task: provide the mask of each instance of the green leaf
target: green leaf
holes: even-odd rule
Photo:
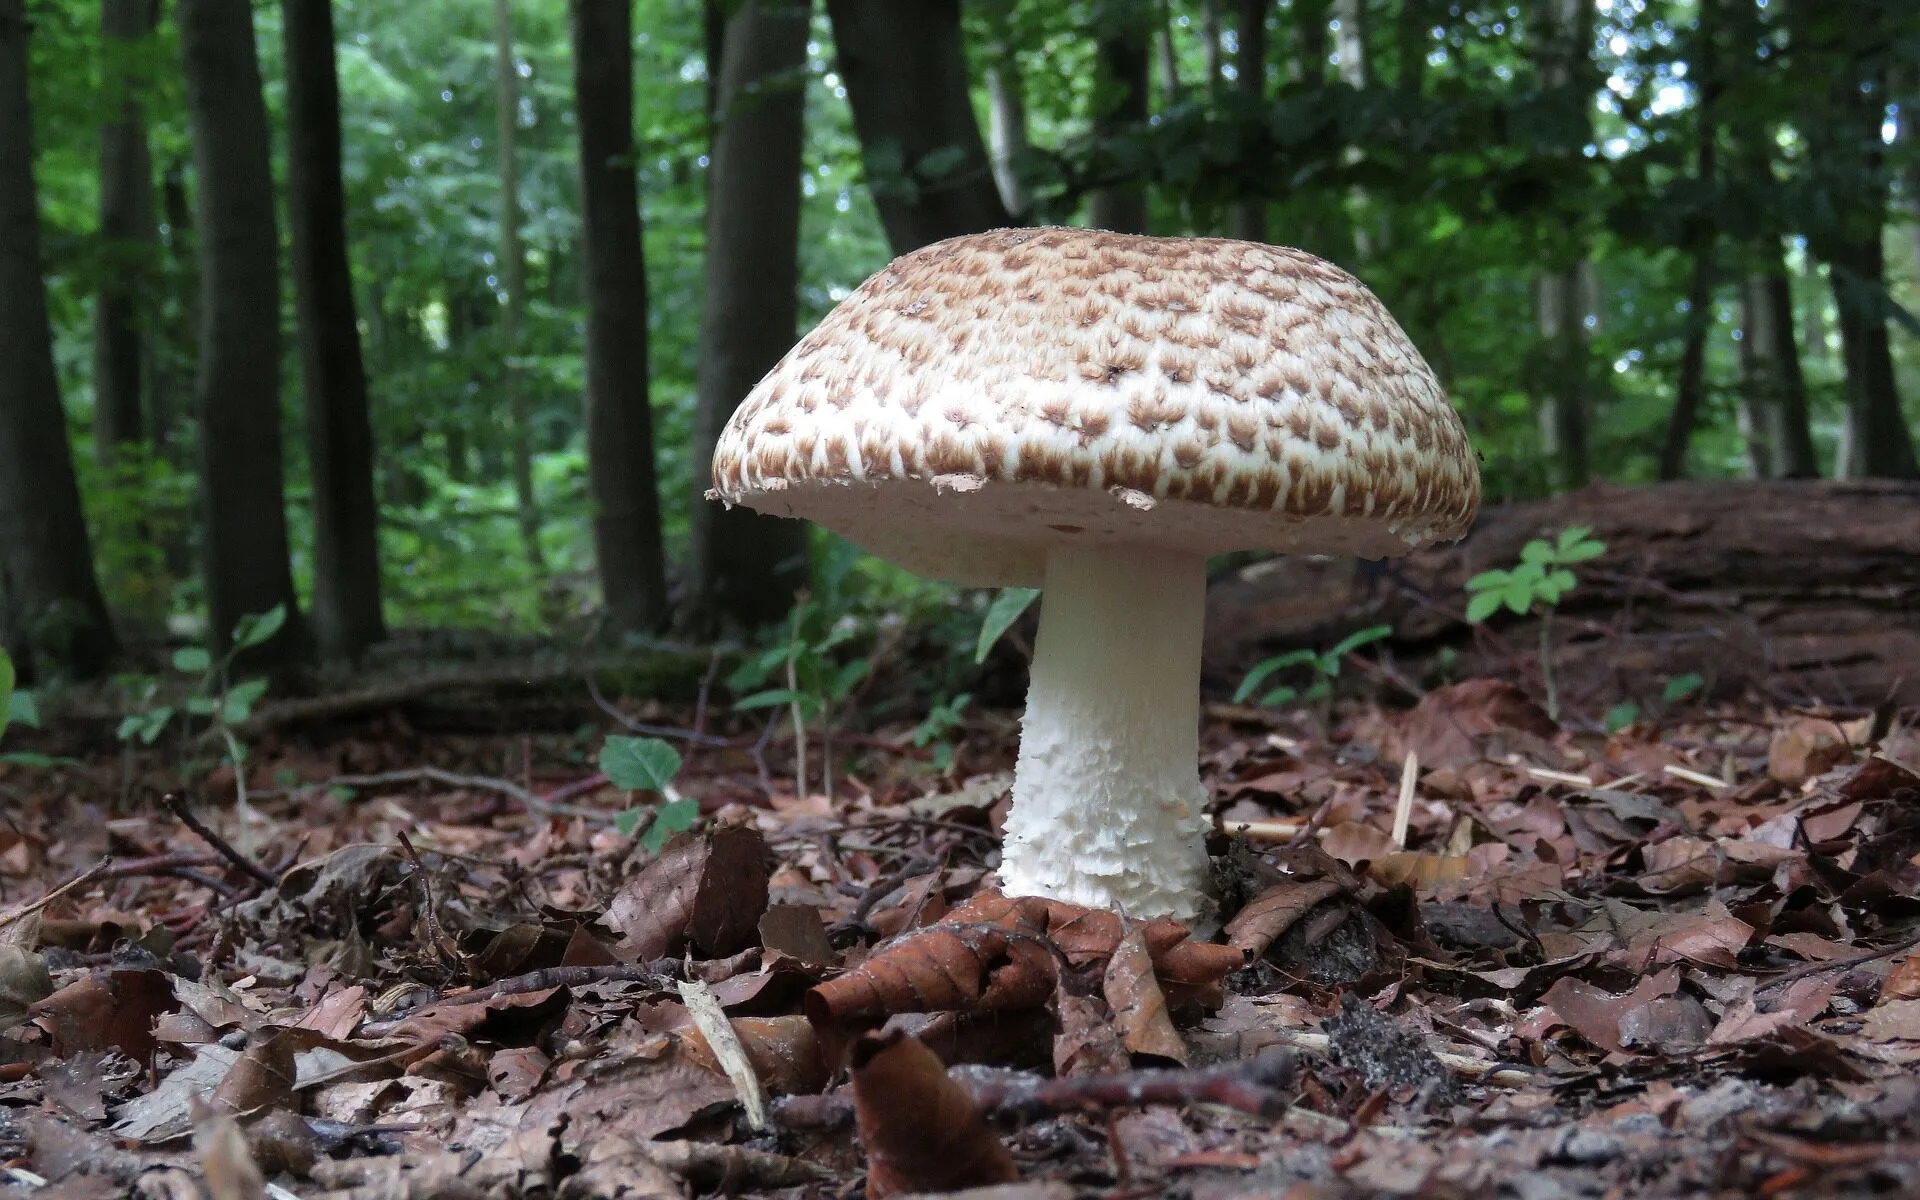
[[[800,703],[804,709],[814,703],[813,698],[805,693],[797,690],[782,688],[775,688],[754,693],[735,702],[733,707],[738,710],[748,710],[786,705],[792,703]]]
[[[222,709],[223,720],[229,724],[238,724],[248,719],[255,704],[268,688],[268,681],[261,679],[244,681],[228,690],[224,698]]]
[[[1244,703],[1267,678],[1278,671],[1292,666],[1317,662],[1318,656],[1313,650],[1297,649],[1266,659],[1252,668],[1240,684],[1234,696],[1234,703]]]
[[[653,823],[640,840],[641,847],[651,853],[658,853],[672,835],[691,829],[699,815],[698,801],[690,799],[683,799],[660,805]]]
[[[3,732],[9,723],[15,723],[36,729],[41,727],[41,718],[33,692],[16,690],[11,693],[4,706],[0,708],[0,732]]]
[[[0,764],[15,765],[42,769],[63,766],[78,766],[83,765],[79,760],[67,757],[51,756],[34,752],[8,752],[0,754]]]
[[[118,740],[125,741],[136,739],[144,745],[152,745],[164,731],[176,712],[171,706],[163,706],[142,713],[130,714],[123,718],[117,730]]]
[[[1563,594],[1574,589],[1577,585],[1577,579],[1573,572],[1563,567],[1557,568],[1548,575],[1546,581],[1557,589],[1559,594]]]
[[[1671,705],[1691,695],[1703,687],[1705,681],[1701,675],[1689,672],[1669,679],[1663,689],[1662,702]]]
[[[211,655],[206,649],[199,647],[183,647],[173,652],[172,663],[175,670],[187,674],[197,674],[207,672],[212,666]]]
[[[1535,595],[1533,581],[1514,581],[1506,590],[1503,597],[1506,606],[1516,614],[1525,615],[1531,610]]]
[[[1598,541],[1584,541],[1562,549],[1558,555],[1559,562],[1571,564],[1598,558],[1606,552],[1606,544]]]
[[[1468,591],[1476,593],[1495,592],[1506,587],[1510,581],[1510,572],[1503,569],[1493,569],[1478,574],[1469,579],[1465,585]]]
[[[982,623],[976,647],[975,663],[982,663],[1004,634],[1039,597],[1041,590],[1028,588],[1006,588],[1001,590],[989,606]]]
[[[615,735],[607,738],[599,757],[600,769],[616,787],[629,791],[663,792],[682,767],[682,757],[676,748],[662,739]]]
[[[1522,562],[1528,564],[1544,564],[1556,561],[1556,552],[1553,545],[1543,540],[1536,539],[1524,544],[1520,555]]]
[[[1605,713],[1604,722],[1607,732],[1615,733],[1633,724],[1639,718],[1639,706],[1631,701],[1614,704]]]
[[[1336,674],[1339,661],[1362,646],[1381,640],[1391,635],[1392,627],[1386,624],[1379,624],[1358,630],[1344,638],[1327,651],[1325,657],[1335,665],[1328,673]]]
[[[232,639],[236,649],[244,649],[261,645],[273,638],[283,627],[288,616],[285,603],[276,605],[264,613],[244,615],[235,625]]]
[[[204,696],[192,696],[185,701],[185,709],[190,714],[200,716],[210,716],[219,710],[219,703],[216,698]]]
[[[1518,564],[1510,574],[1509,583],[1519,582],[1528,583],[1533,583],[1545,578],[1547,571],[1547,565],[1541,562],[1531,561]]]
[[[1259,707],[1277,707],[1290,703],[1299,697],[1300,693],[1297,688],[1290,686],[1282,686],[1270,691],[1260,698]]]
[[[1593,528],[1590,524],[1582,526],[1570,526],[1560,532],[1557,539],[1557,549],[1565,551],[1586,541]]]
[[[834,704],[844,700],[858,682],[868,674],[872,666],[871,659],[861,658],[842,665],[829,680],[827,690],[828,697]]]
[[[1502,591],[1488,590],[1473,595],[1469,601],[1466,612],[1466,619],[1471,624],[1478,624],[1484,621],[1502,606],[1504,598]]]

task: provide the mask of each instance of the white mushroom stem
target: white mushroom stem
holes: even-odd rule
[[[1006,894],[1040,896],[1147,918],[1165,915],[1190,922],[1201,914],[1207,869],[1205,791],[1198,777],[1199,682],[1204,614],[1206,558],[1199,555],[1110,547],[1052,550],[1046,562],[1043,602],[1000,872]]]

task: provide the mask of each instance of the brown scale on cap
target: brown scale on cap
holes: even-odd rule
[[[1478,470],[1462,424],[1415,348],[1372,293],[1341,269],[1298,250],[1217,239],[1156,238],[1057,228],[996,231],[948,240],[901,257],[864,283],[798,344],[741,405],[717,444],[712,471],[718,498],[786,515],[810,517],[924,573],[971,582],[1032,582],[1037,547],[1111,540],[1212,552],[1243,548],[1382,555],[1465,534],[1479,506]]]

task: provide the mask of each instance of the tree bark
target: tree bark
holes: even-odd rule
[[[1814,478],[1820,473],[1810,428],[1807,393],[1797,348],[1791,286],[1775,242],[1773,267],[1748,276],[1741,295],[1743,391],[1743,415],[1755,433],[1748,446],[1755,476],[1783,478]]]
[[[1687,298],[1688,305],[1683,350],[1675,393],[1657,466],[1658,479],[1669,481],[1685,476],[1687,452],[1705,400],[1706,341],[1712,322],[1712,307],[1718,240],[1712,219],[1719,206],[1711,201],[1719,185],[1717,157],[1719,95],[1721,86],[1716,39],[1720,34],[1715,8],[1722,0],[1701,0],[1689,75],[1697,89],[1694,181],[1702,211],[1687,215],[1682,224],[1681,243],[1692,259]]]
[[[1024,76],[1018,57],[1018,46],[1011,27],[1012,0],[992,0],[985,12],[990,31],[985,76],[989,99],[989,140],[994,177],[1003,205],[1013,223],[1024,223],[1031,219],[1032,196],[1021,175],[1022,159],[1030,150]]]
[[[1551,484],[1562,489],[1582,487],[1590,477],[1591,382],[1584,282],[1587,277],[1583,255],[1575,255],[1569,263],[1535,277],[1538,329],[1543,345],[1542,376],[1537,385],[1541,436]],[[1586,41],[1592,26],[1593,0],[1534,0],[1540,31],[1534,51],[1542,83],[1549,94],[1558,93],[1570,108],[1577,103],[1579,129],[1590,129],[1590,103],[1574,83],[1592,70]],[[1569,164],[1579,164],[1584,136],[1562,149]]]
[[[569,0],[581,172],[582,257],[586,273],[586,438],[596,560],[611,634],[643,632],[658,628],[668,612],[648,381],[648,293],[634,162],[631,0]]]
[[[1325,86],[1329,61],[1329,24],[1332,0],[1295,0],[1292,6],[1294,54],[1290,70],[1293,81],[1308,92]]]
[[[1156,0],[1154,9],[1155,29],[1155,44],[1158,55],[1161,80],[1162,110],[1169,110],[1181,102],[1184,86],[1180,73],[1177,43],[1170,0]]]
[[[845,83],[870,186],[891,247],[897,255],[945,238],[1005,226],[1012,220],[998,191],[970,98],[968,69],[962,44],[960,0],[827,0],[839,71]]]
[[[143,402],[147,355],[144,339],[158,238],[153,201],[153,175],[141,81],[131,61],[155,26],[154,0],[101,0],[103,93],[115,116],[100,128],[100,230],[105,260],[94,311],[94,432],[96,459],[110,467],[120,446],[144,440]]]
[[[1890,200],[1891,172],[1881,135],[1890,70],[1888,48],[1895,38],[1892,4],[1832,5],[1796,0],[1786,4],[1792,69],[1797,77],[1801,131],[1807,145],[1806,176],[1818,202],[1807,232],[1811,249],[1828,263],[1841,337],[1845,378],[1846,412],[1836,470],[1838,477],[1920,477],[1920,463],[1902,411],[1891,355],[1883,239]]]
[[[1269,40],[1266,22],[1273,0],[1237,0],[1235,89],[1249,118],[1264,114],[1266,102],[1266,75]],[[1233,207],[1232,236],[1246,241],[1265,242],[1268,236],[1267,223],[1268,201],[1263,178],[1246,179],[1255,194],[1245,196]],[[1254,123],[1249,156],[1254,163],[1263,163],[1265,159],[1264,120]],[[1256,173],[1243,171],[1243,178]]]
[[[1221,8],[1228,0],[1202,0],[1202,12],[1201,19],[1205,56],[1205,68],[1207,75],[1207,88],[1212,99],[1217,102],[1224,84],[1224,54],[1222,34]]]
[[[512,20],[512,0],[494,0],[496,132],[499,181],[499,272],[506,298],[500,328],[503,348],[500,378],[507,394],[511,438],[510,457],[517,516],[524,553],[535,575],[545,575],[546,565],[540,542],[541,519],[533,482],[531,417],[528,398],[516,365],[527,302],[524,252],[521,239],[517,136],[519,103]]]
[[[291,579],[285,511],[279,384],[279,271],[269,133],[249,0],[179,0],[177,13],[198,189],[201,317],[196,385],[205,583],[210,613],[209,640],[216,654],[225,652],[238,619],[285,605],[287,621],[274,640],[246,655],[255,668],[290,666],[306,656],[309,645]]]
[[[1577,568],[1580,583],[1556,609],[1554,662],[1571,710],[1595,720],[1607,704],[1622,698],[1656,699],[1671,677],[1697,671],[1723,696],[1753,688],[1774,703],[1876,705],[1890,696],[1909,705],[1920,699],[1920,530],[1920,483],[1901,481],[1687,481],[1625,488],[1601,485],[1543,501],[1487,507],[1467,540],[1387,562],[1276,560],[1217,577],[1209,588],[1205,661],[1209,689],[1228,692],[1259,659],[1297,647],[1323,648],[1356,629],[1378,623],[1391,624],[1396,663],[1413,679],[1446,648],[1455,654],[1451,677],[1531,674],[1538,622],[1502,613],[1477,630],[1463,625],[1466,580],[1480,571],[1512,565],[1526,541],[1576,525],[1591,525],[1607,553]]]
[[[161,187],[166,242],[165,273],[168,301],[148,343],[154,348],[149,413],[150,434],[159,453],[169,461],[182,466],[185,450],[179,443],[181,420],[192,404],[195,346],[199,324],[198,270],[191,203],[186,182],[186,163],[175,158],[162,174]]]
[[[1147,233],[1149,224],[1148,191],[1145,179],[1139,179],[1138,156],[1126,144],[1128,138],[1140,136],[1150,116],[1151,10],[1147,0],[1108,0],[1097,8],[1095,112],[1092,124],[1097,175],[1120,180],[1095,189],[1090,196],[1088,223],[1094,228],[1126,233]]]
[[[318,651],[325,661],[350,662],[385,635],[378,540],[379,513],[374,486],[375,451],[349,256],[341,162],[341,124],[331,0],[282,0],[286,70],[288,205],[292,229],[292,268],[311,480],[314,551],[312,616]]]
[[[71,458],[54,360],[41,254],[28,76],[28,27],[23,0],[0,0],[0,365],[0,528],[0,633],[22,674],[94,676],[108,668],[118,648],[93,568],[89,538]]]
[[[806,47],[810,12],[806,0],[746,0],[727,22],[711,150],[705,292],[702,313],[693,459],[706,465],[727,419],[757,381],[791,348],[796,334]],[[807,577],[805,523],[766,516],[742,507],[728,509],[696,493],[692,510],[692,617],[705,633],[727,625],[759,626],[786,613]],[[704,493],[708,481],[696,474],[696,492]]]

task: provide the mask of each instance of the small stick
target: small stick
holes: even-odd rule
[[[0,929],[8,926],[44,908],[54,900],[67,893],[105,876],[111,866],[111,858],[103,858],[93,867],[72,879],[59,885],[36,900],[16,906],[0,914]]]
[[[1685,781],[1713,790],[1723,789],[1730,785],[1725,780],[1680,766],[1669,764],[1663,767],[1664,773]]]
[[[255,861],[241,853],[192,813],[179,793],[169,792],[162,796],[162,803],[192,832],[228,861],[269,890],[278,888],[279,879]]]
[[[1755,990],[1756,994],[1809,976],[1836,970],[1846,970],[1920,946],[1920,932],[1901,941],[1878,949],[1842,958],[1821,962],[1808,963],[1760,983]]]
[[[1418,759],[1415,753],[1409,749],[1403,764],[1392,831],[1392,841],[1397,849],[1405,849],[1411,813],[1416,790],[1418,770]]]
[[[710,986],[695,979],[678,983],[679,993],[688,1013],[734,1087],[743,1107],[749,1128],[756,1132],[767,1130],[769,1124],[764,1090],[740,1040]]]
[[[543,969],[499,980],[485,987],[451,996],[435,996],[411,1006],[384,1020],[363,1025],[356,1036],[380,1037],[390,1033],[407,1019],[434,1005],[460,1005],[491,1002],[510,996],[563,987],[580,987],[603,982],[643,982],[663,987],[666,982],[664,969],[678,966],[678,961],[669,959],[643,964],[615,964],[595,966],[565,966]]]

